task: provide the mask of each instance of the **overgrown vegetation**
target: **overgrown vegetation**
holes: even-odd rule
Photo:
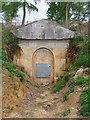
[[[90,80],[89,78],[85,78],[81,76],[79,76],[75,79],[72,77],[76,74],[71,74],[74,73],[82,66],[83,68],[87,68],[84,73],[87,75],[89,75],[90,71],[90,69],[88,69],[90,66],[90,64],[88,62],[89,57],[88,53],[89,55],[89,50],[88,50],[90,46],[89,40],[88,37],[77,36],[72,40],[70,42],[70,46],[69,50],[70,54],[71,64],[69,71],[66,75],[62,76],[59,78],[58,79],[55,85],[54,86],[53,90],[52,88],[53,93],[55,93],[63,88],[67,83],[68,87],[72,87],[64,94],[63,95],[63,101],[66,101],[69,94],[73,92],[74,92],[74,87],[77,86],[84,87],[88,87],[88,85]],[[90,91],[90,89],[85,88],[82,92],[80,96],[80,104],[81,106],[79,108],[79,114],[83,116],[88,116],[90,115],[89,106],[90,103],[88,95]],[[71,112],[69,110],[65,112],[64,111],[64,116],[67,115],[69,115],[67,114]],[[57,113],[57,115],[60,115],[60,113]]]
[[[7,53],[3,50],[1,51],[5,54],[2,54],[2,66],[3,66],[7,69],[9,69],[7,70],[11,73],[9,73],[9,77],[13,77],[15,75],[20,78],[20,81],[23,82],[25,75],[17,70],[16,71],[16,66],[11,64],[12,63],[8,62],[8,57]]]
[[[67,109],[64,113],[63,111],[63,115],[66,116],[70,113],[70,109]]]
[[[3,45],[2,43],[3,50],[4,48],[6,52],[7,51],[8,56],[8,60],[11,61],[12,61],[13,57],[13,55],[19,47],[17,44],[18,44],[18,40],[14,39],[13,35],[11,34],[10,29],[8,29],[2,28],[2,37]],[[4,51],[2,55],[5,54]]]
[[[88,86],[89,82],[89,79],[82,77],[78,76],[75,80],[73,79],[67,83],[68,87],[69,87],[72,86],[70,87],[78,86],[85,87],[83,86]]]
[[[66,101],[69,94],[73,92],[74,92],[74,88],[75,87],[71,88],[63,95],[63,100]]]
[[[70,50],[73,51],[73,54],[72,53],[73,58],[72,56],[73,59],[70,59],[73,61],[71,62],[72,64],[70,68],[70,71],[75,71],[81,66],[85,67],[83,68],[90,67],[90,65],[88,61],[89,57],[88,52],[89,54],[89,45],[90,47],[89,39],[85,37],[85,38],[81,36],[78,36],[74,38],[73,41],[70,41]],[[75,51],[74,52],[73,50],[74,47]]]
[[[66,82],[68,82],[69,78],[71,78],[74,74],[67,73],[66,75],[62,76],[59,78],[58,79],[55,85],[54,84],[54,88],[52,90],[53,93],[55,93],[60,90],[65,86]]]
[[[90,114],[90,108],[89,110],[90,106],[89,107],[90,103],[89,95],[90,91],[90,88],[87,89],[86,87],[82,92],[80,96],[80,104],[81,106],[79,108],[79,114],[83,116],[89,116]]]

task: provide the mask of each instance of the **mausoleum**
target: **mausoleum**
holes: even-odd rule
[[[60,25],[45,19],[42,19],[28,24],[24,26],[22,26],[17,29],[12,30],[13,35],[17,38],[19,42],[18,45],[21,49],[21,55],[19,50],[17,50],[14,56],[13,61],[16,65],[24,67],[24,69],[31,77],[36,83],[41,84],[48,84],[52,82],[55,82],[57,79],[59,77],[65,73],[68,65],[68,54],[67,50],[69,46],[69,41],[73,39],[74,35],[74,32],[70,31],[70,30],[60,26]]]

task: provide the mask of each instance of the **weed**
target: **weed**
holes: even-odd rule
[[[54,86],[54,88],[52,90],[53,93],[55,93],[61,89],[65,86],[65,80],[61,80],[59,78]]]
[[[17,70],[16,72],[15,70],[16,76],[20,78],[21,82],[23,82],[24,78],[25,75]]]
[[[39,86],[35,85],[33,86],[39,88]]]
[[[2,51],[2,55],[0,55],[1,56],[3,61],[8,61],[8,57],[7,53],[3,50]]]
[[[17,84],[13,83],[12,82],[10,89],[13,88],[11,89],[17,90],[18,88]]]
[[[24,68],[22,67],[21,66],[21,71],[24,72]]]
[[[29,80],[26,80],[27,83],[29,83]]]
[[[76,31],[77,29],[73,26],[68,28],[70,29],[68,30]]]
[[[63,76],[63,80],[68,81],[69,79],[70,78],[74,76],[74,74],[67,73],[67,74]]]
[[[47,96],[48,96],[48,94],[44,95]]]
[[[73,92],[74,92],[74,88],[75,87],[71,88],[63,95],[63,100],[66,101],[69,94]]]
[[[40,96],[40,99],[44,99],[45,97],[44,96]]]
[[[71,84],[70,83],[69,81],[67,84],[69,88]]]
[[[16,104],[16,107],[22,107],[20,105]]]
[[[13,106],[10,107],[10,104],[7,108],[9,109],[9,111],[13,110]]]
[[[89,116],[90,114],[90,109],[89,108],[90,102],[89,98],[90,88],[86,89],[88,88],[85,88],[80,95],[80,102],[81,106],[79,108],[78,113],[83,116]]]
[[[15,95],[18,99],[19,97],[17,93],[13,91],[13,95]]]
[[[53,100],[58,100],[60,98],[53,98]]]
[[[9,72],[8,77],[10,77],[14,78],[14,73],[13,72]]]
[[[75,85],[83,87],[86,86],[88,86],[89,80],[89,79],[82,77],[78,76],[75,80]]]
[[[24,92],[24,88],[22,88],[23,93]]]
[[[77,71],[78,67],[77,69],[77,66],[71,65],[70,69],[69,67],[70,72],[75,71]]]
[[[86,69],[88,70],[85,70],[85,72],[88,76],[90,73],[90,69]]]
[[[56,113],[56,116],[60,115],[62,113]]]
[[[66,116],[70,113],[70,109],[67,109],[67,111],[63,112],[63,115]]]

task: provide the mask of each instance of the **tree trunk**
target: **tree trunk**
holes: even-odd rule
[[[68,26],[68,1],[66,4],[66,21],[65,24],[67,28]]]
[[[26,24],[25,23],[26,11],[25,7],[25,3],[24,3],[23,8],[23,14],[22,25]],[[23,1],[25,2],[25,0]]]

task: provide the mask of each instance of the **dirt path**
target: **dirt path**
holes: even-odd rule
[[[10,113],[8,117],[11,118],[17,118],[15,117],[20,118],[60,118],[61,117],[66,118],[76,118],[80,117],[80,118],[82,117],[77,115],[78,110],[77,109],[79,102],[79,96],[81,92],[81,88],[79,87],[75,87],[75,89],[74,93],[73,93],[69,95],[69,99],[65,102],[63,102],[62,96],[65,91],[67,91],[67,87],[66,87],[62,90],[59,92],[55,94],[52,94],[50,91],[50,90],[52,86],[52,84],[49,88],[47,87],[42,87],[38,88],[31,86],[27,85],[29,86],[27,86],[29,90],[26,96],[26,100],[25,98],[22,102],[22,106],[23,106],[21,110],[18,112],[13,112],[13,111]],[[67,109],[71,109],[69,110],[71,111],[69,115],[65,116],[64,117],[61,113],[65,112]]]

